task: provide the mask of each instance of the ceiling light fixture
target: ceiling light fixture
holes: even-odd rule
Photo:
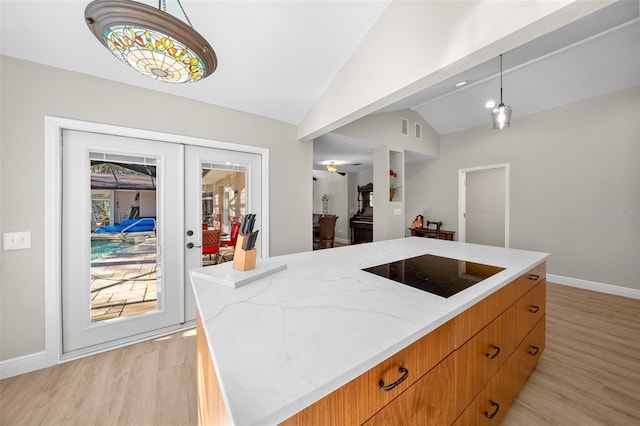
[[[338,168],[338,166],[337,165],[333,163],[330,163],[326,165],[327,170],[332,173],[333,173],[337,172]]]
[[[491,114],[492,118],[493,129],[502,129],[510,126],[510,120],[512,111],[511,107],[503,103],[503,95],[502,72],[502,53],[500,56],[500,103],[497,107],[493,109]]]
[[[460,82],[456,84],[455,83],[455,87],[459,87],[463,86],[467,84],[467,81],[462,81]]]
[[[130,0],[95,0],[85,8],[85,19],[89,28],[99,41],[119,59],[131,66],[139,72],[147,76],[170,83],[196,82],[213,73],[217,66],[217,58],[214,51],[207,41],[193,28],[179,0],[177,1],[188,24],[166,12],[166,0],[159,0],[158,9]]]

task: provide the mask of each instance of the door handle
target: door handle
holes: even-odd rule
[[[187,236],[193,236],[194,234],[195,233],[191,230],[188,230],[186,233]]]
[[[190,242],[186,246],[186,248],[190,249],[195,248],[200,248],[203,246],[199,245],[197,246]]]

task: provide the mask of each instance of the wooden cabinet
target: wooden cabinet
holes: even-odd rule
[[[416,236],[420,237],[440,239],[453,241],[454,237],[455,231],[445,230],[439,229],[441,230],[422,228],[410,228],[411,236]]]
[[[545,348],[546,266],[543,262],[433,331],[333,392],[284,421],[281,425],[407,425],[440,425],[444,424],[467,425],[498,424],[525,383]],[[224,407],[206,341],[198,329],[199,416],[201,424],[208,423],[202,419],[225,421]]]
[[[459,373],[456,377],[457,381],[456,390],[458,413],[471,401],[490,379],[505,363],[509,359],[516,348],[539,321],[544,317],[545,311],[546,289],[546,282],[543,281],[517,301],[463,345],[456,352]]]
[[[219,425],[229,424],[229,420],[227,415],[212,359],[204,331],[199,313],[197,315],[197,335],[196,339],[197,351],[197,364],[198,386],[197,391],[198,399],[197,404],[199,424],[204,425],[214,424]]]
[[[479,425],[495,425],[499,424],[528,378],[544,349],[545,343],[545,317],[543,316],[516,349],[503,366],[492,378],[456,421],[454,426]]]
[[[530,374],[544,348],[544,332],[546,296],[546,266],[543,262],[509,284],[465,311],[447,323],[331,394],[285,421],[282,425],[304,425],[329,424],[378,426],[387,425],[437,425],[450,424],[463,425],[498,424]],[[388,391],[381,390],[379,385],[400,382]]]
[[[382,408],[394,400],[450,354],[454,348],[454,333],[453,322],[449,321],[413,344],[374,367],[324,398],[285,421],[280,425],[314,425],[318,424],[361,425]],[[437,376],[440,377],[450,370],[445,370]],[[389,390],[382,390],[383,384]],[[451,376],[447,381],[452,384]],[[420,388],[424,388],[424,383]]]
[[[363,425],[368,426],[399,426],[414,425],[427,426],[431,425],[435,426],[451,424],[456,416],[455,406],[449,402],[455,393],[455,371],[456,367],[454,357],[449,356],[421,378],[404,392],[392,401]]]

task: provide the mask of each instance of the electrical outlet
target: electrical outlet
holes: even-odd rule
[[[394,208],[393,214],[399,216],[403,213],[402,212],[400,208],[396,208],[395,210]]]
[[[8,250],[25,249],[31,248],[31,234],[30,230],[25,232],[8,232],[3,234],[4,238],[4,250]]]

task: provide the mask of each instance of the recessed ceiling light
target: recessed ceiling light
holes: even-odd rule
[[[468,81],[462,81],[460,82],[455,85],[456,87],[460,87],[468,83],[466,82]]]
[[[486,102],[485,107],[487,108],[491,108],[495,107],[496,103],[494,102],[496,101],[490,100]]]

